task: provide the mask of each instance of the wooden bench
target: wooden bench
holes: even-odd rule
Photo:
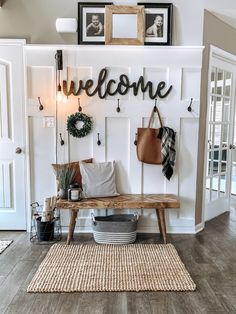
[[[144,195],[138,194],[127,194],[113,197],[99,198],[94,198],[84,199],[81,201],[73,202],[66,200],[61,199],[57,200],[56,207],[60,209],[66,209],[70,211],[70,219],[69,230],[67,240],[67,244],[69,244],[73,238],[77,215],[79,210],[98,209],[128,209],[126,208],[135,209],[155,209],[156,211],[159,226],[160,234],[162,235],[164,243],[167,241],[166,236],[165,209],[170,208],[179,208],[180,206],[179,199],[175,195],[165,194],[148,194]]]

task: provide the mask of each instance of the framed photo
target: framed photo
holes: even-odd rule
[[[138,5],[143,5],[145,8],[145,36],[144,45],[172,45],[172,15],[173,7],[172,3],[138,3]]]
[[[113,3],[87,2],[78,2],[78,18],[79,22],[78,39],[78,44],[105,44],[105,5],[110,5]]]

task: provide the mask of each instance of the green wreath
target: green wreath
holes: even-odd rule
[[[67,131],[74,137],[80,138],[84,137],[88,134],[89,134],[92,129],[92,121],[90,117],[85,114],[81,113],[82,112],[77,112],[77,113],[70,115],[67,120]],[[84,123],[82,127],[83,128],[78,129],[76,126],[76,125],[78,121],[80,121]]]

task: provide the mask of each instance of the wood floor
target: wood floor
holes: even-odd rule
[[[197,292],[144,292],[112,293],[36,294],[26,294],[26,289],[32,277],[49,249],[49,245],[36,245],[30,243],[28,235],[23,232],[0,232],[0,239],[13,239],[14,243],[0,256],[0,313],[14,313],[30,314],[49,313],[62,314],[66,313],[105,314],[113,314],[138,313],[142,314],[171,313],[189,314],[194,313],[210,313],[215,314],[236,313],[236,212],[226,213],[207,223],[205,230],[196,235],[172,235],[168,238],[175,246],[192,277],[197,285]],[[155,235],[138,235],[138,243],[158,243],[161,239]],[[93,243],[92,235],[84,235],[76,238],[76,243]]]

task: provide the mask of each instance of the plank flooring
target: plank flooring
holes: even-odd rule
[[[206,223],[205,230],[196,235],[169,235],[169,239],[175,246],[181,258],[197,285],[197,290],[193,292],[158,292],[86,293],[77,293],[69,294],[63,293],[41,294],[29,294],[25,292],[30,281],[51,245],[39,245],[30,243],[28,233],[0,231],[0,239],[11,239],[15,242],[0,255],[0,314],[22,314],[33,314],[37,313],[58,314],[74,313],[83,314],[160,314],[205,314],[215,314],[236,313],[236,210],[226,213]],[[159,235],[149,234],[138,235],[138,243],[160,243]],[[93,243],[92,235],[77,235],[75,237],[76,243]]]

